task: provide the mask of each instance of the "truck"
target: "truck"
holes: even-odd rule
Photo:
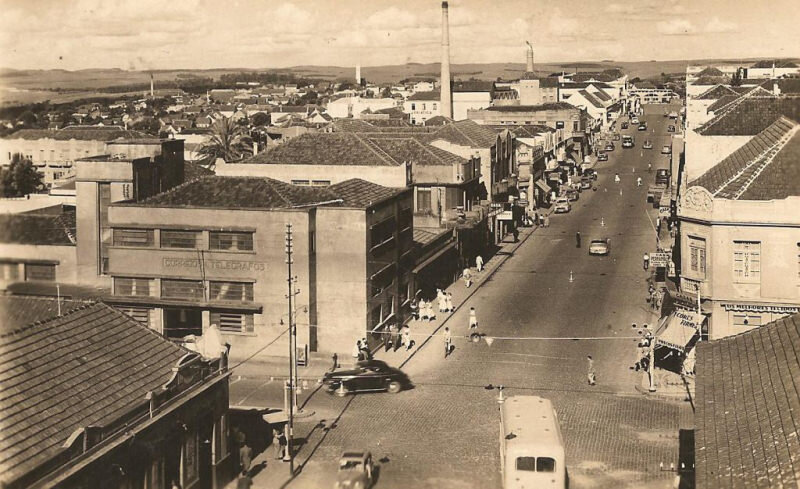
[[[666,169],[657,169],[655,175],[655,182],[649,186],[647,196],[647,202],[653,202],[654,207],[658,207],[662,194],[666,191],[669,184],[669,171]]]

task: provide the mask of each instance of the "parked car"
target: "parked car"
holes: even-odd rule
[[[580,184],[580,188],[583,189],[591,189],[593,185],[592,181],[593,181],[592,177],[590,176],[583,176],[581,179]]]
[[[620,134],[616,133],[615,133],[613,137],[613,141],[619,141],[621,138]]]
[[[647,127],[646,122],[643,122],[638,125],[638,131],[646,131]]]
[[[676,130],[674,125],[669,125],[667,131],[668,132],[674,133],[675,131]]]
[[[627,129],[629,128],[629,124],[628,122],[624,122],[621,124],[621,128],[623,129]]]
[[[592,178],[593,180],[597,180],[598,177],[596,169],[588,168],[583,171],[583,176]]]
[[[639,120],[638,117],[635,116],[631,118],[631,123],[634,124],[639,124]]]
[[[661,153],[666,155],[670,155],[671,153],[671,146],[667,145],[664,145],[662,148]]]
[[[634,147],[634,143],[632,139],[628,138],[627,138],[623,140],[622,147],[625,148],[632,148]]]
[[[391,393],[397,393],[411,385],[407,376],[400,370],[389,366],[385,362],[378,360],[359,361],[354,369],[329,372],[324,375],[322,382],[325,386],[327,391],[341,397],[350,393],[374,391],[387,391]]]
[[[652,141],[646,140],[643,144],[642,148],[645,149],[652,149],[653,147]]]
[[[598,161],[608,161],[608,155],[604,152],[599,152],[597,158]]]
[[[565,195],[568,200],[568,201],[573,202],[579,200],[579,194],[578,190],[570,189],[565,192]]]
[[[569,201],[566,197],[560,197],[555,201],[554,208],[554,213],[568,213],[571,209],[571,205]]]
[[[603,150],[607,152],[614,151],[615,147],[616,146],[612,143],[614,142],[608,142]]]
[[[337,479],[333,489],[368,489],[373,485],[374,479],[374,466],[371,453],[368,451],[354,451],[344,451],[339,460],[339,466],[337,474]]]
[[[610,238],[602,238],[600,239],[595,239],[590,241],[589,250],[589,255],[608,255],[610,252]]]

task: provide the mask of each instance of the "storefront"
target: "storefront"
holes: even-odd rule
[[[735,335],[748,330],[756,328],[789,315],[800,312],[800,304],[770,304],[750,302],[714,301],[712,308],[711,325],[712,339]]]
[[[675,373],[681,373],[684,360],[700,338],[700,333],[706,316],[688,309],[678,308],[667,316],[663,317],[656,331],[655,340],[655,366]]]

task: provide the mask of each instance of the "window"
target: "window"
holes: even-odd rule
[[[762,323],[760,315],[751,314],[745,313],[735,313],[733,316],[733,325],[740,327],[752,327],[761,326]]]
[[[209,300],[242,301],[253,301],[253,283],[237,282],[210,281],[209,284]]]
[[[203,281],[188,280],[182,280],[162,279],[161,284],[161,297],[166,298],[197,300],[204,300]]]
[[[11,262],[0,263],[0,280],[19,280],[19,264]]]
[[[98,264],[98,272],[102,275],[106,274],[108,270],[108,247],[112,242],[112,230],[108,223],[108,209],[111,199],[110,183],[99,183],[97,188],[98,194],[99,230],[100,238]]]
[[[117,307],[118,310],[131,317],[135,320],[144,325],[148,327],[152,326],[151,325],[150,320],[150,309],[146,308],[136,307]]]
[[[311,185],[311,186],[318,187],[330,186],[332,181],[328,180],[312,180]]]
[[[382,305],[376,305],[372,310],[370,314],[370,324],[372,328],[374,328],[379,325],[382,321]]]
[[[738,282],[758,282],[760,279],[760,242],[748,241],[734,241],[733,270],[734,280]]]
[[[310,185],[310,181],[308,180],[296,180],[295,179],[291,180],[291,182],[292,185],[304,186],[308,186]]]
[[[25,281],[32,281],[39,280],[44,281],[55,281],[56,277],[55,264],[25,264]]]
[[[370,245],[373,249],[378,246],[391,240],[394,238],[394,232],[397,227],[395,217],[391,217],[381,222],[372,225],[370,231]]]
[[[214,430],[215,448],[214,452],[216,457],[215,463],[219,463],[227,457],[228,453],[228,430],[227,415],[222,414],[215,424]]]
[[[565,127],[565,125],[564,121],[557,121],[556,124],[556,129],[561,129]]]
[[[210,323],[218,325],[221,332],[230,333],[252,333],[254,330],[253,314],[232,313],[222,312],[210,312]]]
[[[435,112],[437,109],[437,104],[435,103],[432,104],[432,108]]]
[[[241,251],[253,251],[253,232],[212,232],[209,233],[209,249],[214,250]]]
[[[162,230],[160,234],[160,242],[161,248],[172,248],[195,249],[199,248],[199,243],[201,235],[200,231],[188,231]]]
[[[133,296],[151,296],[151,287],[152,279],[145,278],[114,277],[113,281],[114,291],[114,295]]]
[[[516,462],[516,470],[525,471],[535,471],[536,469],[535,457],[517,457]]]
[[[422,109],[423,111],[426,110],[426,105],[424,102],[422,105]]]
[[[536,472],[555,472],[555,460],[551,458],[547,457],[538,457],[536,461]]]
[[[573,132],[575,132],[579,131],[579,121],[573,121]]]
[[[113,231],[113,242],[114,246],[133,247],[152,247],[154,244],[154,229],[125,229],[115,228]]]
[[[412,111],[416,110],[416,104],[414,103],[411,104],[411,109]]]
[[[705,239],[688,236],[688,244],[690,252],[690,270],[699,274],[704,278],[706,274],[706,243]]]
[[[431,212],[432,208],[431,203],[431,189],[417,188],[417,212]]]

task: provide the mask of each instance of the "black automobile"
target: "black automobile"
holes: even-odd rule
[[[324,375],[322,382],[325,386],[327,391],[341,397],[350,393],[376,391],[387,391],[391,393],[397,393],[406,388],[410,387],[411,383],[406,375],[398,369],[391,367],[381,360],[372,360],[359,361],[353,369],[329,372]]]
[[[597,180],[598,177],[596,169],[588,168],[583,171],[583,176],[586,177],[590,177],[594,180]]]
[[[638,127],[638,131],[645,131],[647,130],[647,126],[646,122],[641,122]]]
[[[608,155],[604,152],[599,152],[597,157],[598,161],[608,161]]]
[[[668,132],[673,132],[673,134],[676,130],[674,125],[669,125],[667,131]]]
[[[624,130],[629,128],[629,123],[627,122],[622,122],[621,127]]]

